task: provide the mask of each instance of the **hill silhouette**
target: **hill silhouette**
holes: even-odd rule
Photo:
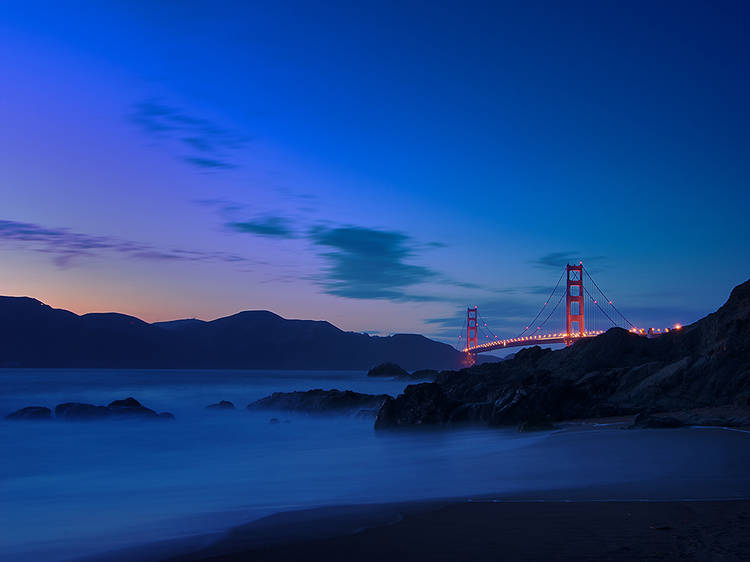
[[[210,321],[191,319],[149,324],[135,317],[116,313],[97,313],[78,315],[66,310],[56,309],[29,297],[0,297],[0,367],[162,368],[269,369],[300,369],[365,370],[379,363],[395,362],[410,370],[420,368],[444,369],[460,367],[463,355],[450,346],[415,334],[399,334],[383,337],[344,331],[325,321],[289,320],[268,311],[247,311]]]

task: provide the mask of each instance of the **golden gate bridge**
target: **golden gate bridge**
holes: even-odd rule
[[[618,326],[648,337],[653,337],[669,332],[670,328],[651,328],[647,330],[636,326],[628,320],[605,294],[581,262],[576,265],[566,264],[553,290],[533,320],[515,337],[503,339],[495,335],[481,316],[477,306],[467,308],[467,314],[465,323],[466,339],[462,347],[464,352],[474,355],[478,353],[513,347],[520,347],[532,345],[563,343],[570,346],[576,340],[598,336],[610,328]],[[584,273],[590,281],[592,292],[584,283]],[[563,313],[554,317],[558,309]],[[565,300],[564,310],[559,307]],[[567,283],[561,285],[564,276]],[[678,324],[673,329],[681,329]]]

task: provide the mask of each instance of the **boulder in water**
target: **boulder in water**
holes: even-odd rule
[[[20,420],[47,420],[51,419],[51,411],[49,408],[40,406],[29,406],[11,413],[5,416],[5,419],[17,421]]]
[[[55,407],[55,417],[60,420],[73,421],[84,421],[107,418],[112,414],[106,406],[100,406],[84,403],[77,403],[73,402],[60,404]]]
[[[409,373],[397,364],[391,362],[388,362],[377,365],[368,371],[368,377],[409,377]]]
[[[221,400],[220,402],[212,404],[207,406],[206,409],[219,410],[232,410],[236,408],[233,403],[229,401],[225,400]]]
[[[134,398],[130,397],[122,400],[116,400],[110,403],[107,407],[113,416],[120,417],[151,418],[159,418],[158,414],[154,411],[144,406]]]
[[[320,414],[329,413],[344,413],[355,412],[362,409],[378,409],[388,397],[387,395],[376,395],[364,394],[351,391],[329,390],[316,389],[308,391],[299,391],[287,393],[283,392],[277,392],[248,405],[248,410],[261,410],[265,409],[290,410],[299,412]]]

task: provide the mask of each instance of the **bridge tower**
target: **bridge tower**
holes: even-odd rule
[[[476,306],[472,308],[467,308],[467,333],[466,342],[467,348],[477,347],[478,343],[478,307]]]
[[[584,336],[584,307],[583,284],[583,270],[582,261],[577,265],[566,265],[567,290],[566,295],[566,333],[568,337],[576,335]],[[573,342],[569,339],[565,342],[569,345]]]

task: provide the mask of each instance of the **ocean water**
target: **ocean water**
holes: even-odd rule
[[[317,506],[453,497],[468,498],[484,496],[549,498],[575,496],[575,489],[588,499],[641,498],[725,498],[750,496],[750,434],[716,429],[653,430],[647,431],[608,429],[520,434],[510,429],[465,428],[436,431],[374,432],[372,419],[349,416],[314,417],[289,413],[248,412],[246,404],[276,391],[339,388],[371,393],[399,394],[406,382],[367,378],[364,372],[192,371],[99,370],[0,370],[0,416],[30,404],[52,407],[67,400],[103,404],[129,396],[158,411],[174,412],[176,421],[0,422],[0,560],[67,560],[142,544],[220,531],[275,512]],[[233,401],[238,411],[208,411],[205,406],[223,399]]]

